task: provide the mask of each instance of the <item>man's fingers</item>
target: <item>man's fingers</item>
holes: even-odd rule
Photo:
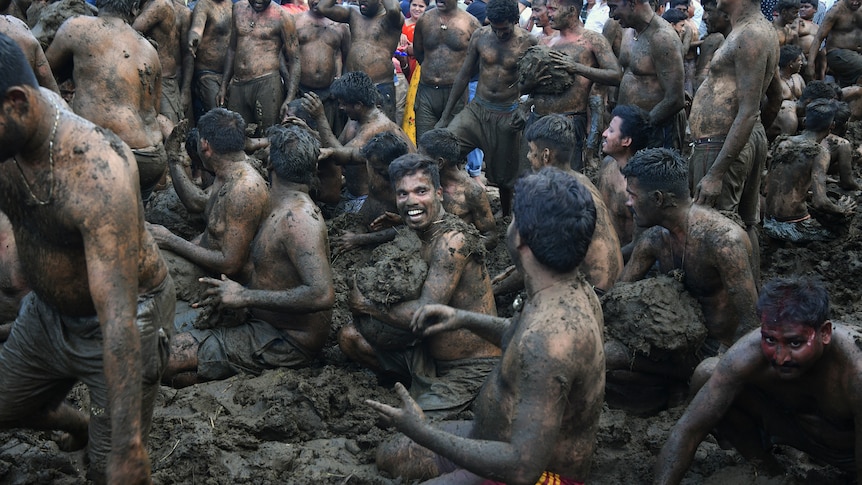
[[[381,414],[386,417],[392,417],[397,410],[397,409],[385,404],[369,399],[365,400],[366,404]]]

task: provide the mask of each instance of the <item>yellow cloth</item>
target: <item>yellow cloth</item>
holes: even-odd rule
[[[415,71],[412,75],[408,90],[405,108],[402,120],[402,128],[413,143],[417,146],[414,104],[421,74],[421,66],[417,64]]]

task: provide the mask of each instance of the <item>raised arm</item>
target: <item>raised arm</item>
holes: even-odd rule
[[[350,9],[351,8],[336,4],[336,0],[321,0],[318,5],[318,12],[321,14],[334,21],[344,23],[349,23],[350,15]]]
[[[172,26],[176,15],[170,2],[155,0],[151,0],[146,5],[141,12],[135,19],[132,26],[135,30],[145,35],[149,34],[154,28],[164,22],[169,22]]]
[[[385,21],[389,24],[391,29],[396,29],[400,32],[404,23],[404,16],[401,10],[399,0],[381,0],[381,3],[385,11]]]

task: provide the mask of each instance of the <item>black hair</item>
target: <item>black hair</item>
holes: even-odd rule
[[[438,128],[425,132],[419,139],[419,147],[421,152],[434,159],[442,158],[447,164],[460,166],[465,161],[461,154],[459,138],[448,129]]]
[[[800,6],[800,0],[778,0],[775,6],[774,11],[779,12],[788,9],[796,8],[797,10]]]
[[[765,283],[761,289],[757,304],[757,315],[761,323],[778,324],[789,324],[798,323],[819,330],[823,324],[830,318],[829,301],[828,293],[822,282],[812,277],[796,276],[775,278]]]
[[[423,172],[431,178],[434,190],[441,188],[438,163],[427,156],[416,153],[409,153],[396,158],[389,166],[389,177],[393,187],[403,178],[418,173]]]
[[[806,108],[804,124],[806,129],[816,132],[827,131],[830,129],[835,118],[837,110],[837,104],[834,100],[824,99],[817,99],[809,103]]]
[[[112,13],[126,17],[131,16],[138,5],[138,0],[96,0],[95,5],[100,12]]]
[[[270,165],[277,176],[281,180],[312,186],[316,185],[317,179],[317,162],[320,152],[320,142],[306,129],[296,126],[285,127],[281,125],[274,125],[267,130],[270,143]]]
[[[583,0],[560,0],[560,4],[567,6],[575,7],[577,13],[578,13],[582,10],[583,6]]]
[[[530,125],[525,131],[524,135],[526,140],[544,148],[548,148],[554,152],[556,160],[569,160],[571,154],[576,142],[574,125],[571,119],[561,114],[550,114],[540,118]]]
[[[490,23],[509,23],[514,24],[519,21],[519,13],[516,0],[491,0],[487,3],[486,10],[486,17]]]
[[[670,0],[669,4],[672,9],[676,9],[677,6],[681,5],[685,5],[686,7],[690,6],[690,0]]]
[[[216,154],[225,154],[243,151],[245,144],[245,132],[246,124],[241,115],[235,112],[222,108],[214,108],[199,118],[197,125],[201,140],[205,140]]]
[[[684,12],[674,8],[672,8],[667,10],[662,14],[662,18],[672,25],[682,22],[688,19],[688,15]]]
[[[7,35],[0,33],[0,64],[0,98],[4,98],[6,93],[12,86],[29,86],[38,89],[39,85],[37,81],[34,73],[24,53],[18,44]]]
[[[316,117],[306,110],[302,105],[302,98],[300,97],[288,102],[288,110],[295,116],[303,120],[309,128],[316,131],[318,128]]]
[[[779,63],[779,68],[783,68],[787,66],[799,57],[803,53],[802,48],[796,45],[792,44],[788,44],[781,46],[780,50]]]
[[[379,94],[374,84],[369,76],[365,72],[357,71],[346,73],[332,82],[330,89],[333,96],[344,103],[353,104],[359,103],[367,107],[373,107],[377,105]]]
[[[592,196],[588,189],[571,175],[553,167],[544,167],[539,172],[527,175],[517,180],[515,184],[515,197],[513,205],[513,223],[522,240],[540,263],[559,273],[567,273],[577,268],[585,257],[595,229],[596,219],[596,210]]]
[[[611,113],[612,117],[619,117],[621,121],[620,128],[622,136],[631,138],[631,143],[629,147],[632,153],[636,152],[647,147],[651,137],[653,129],[649,121],[649,115],[645,110],[635,105],[617,105]]]
[[[638,151],[621,170],[624,176],[628,178],[637,178],[639,185],[648,191],[655,190],[674,194],[677,199],[687,199],[691,197],[688,182],[688,163],[676,150],[664,148],[649,148]]]
[[[405,140],[392,131],[384,131],[373,136],[360,150],[362,156],[368,160],[375,158],[387,166],[395,159],[409,152],[409,146]]]
[[[837,84],[820,80],[815,80],[806,84],[798,101],[803,104],[812,100],[822,98],[839,100],[841,97],[841,89]]]

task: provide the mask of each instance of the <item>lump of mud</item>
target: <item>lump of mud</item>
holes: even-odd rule
[[[550,58],[550,48],[544,45],[537,45],[528,49],[518,62],[518,78],[521,94],[559,94],[564,92],[574,84],[574,76]]]
[[[373,301],[388,306],[403,301],[408,301],[418,298],[428,272],[428,265],[420,256],[419,251],[421,244],[415,233],[409,230],[398,231],[397,237],[393,241],[380,245],[372,251],[372,265],[358,270],[356,276],[356,283],[362,294]]]
[[[95,16],[97,12],[83,0],[61,0],[56,2],[45,4],[38,2],[33,2],[27,12],[28,24],[32,27],[31,31],[41,44],[43,50],[47,50],[60,26],[69,18],[80,16]]]
[[[707,335],[703,314],[699,304],[683,287],[682,283],[669,276],[664,275],[630,283],[618,283],[602,298],[606,335],[621,342],[631,350],[647,355],[673,353],[692,353],[701,346]]]

